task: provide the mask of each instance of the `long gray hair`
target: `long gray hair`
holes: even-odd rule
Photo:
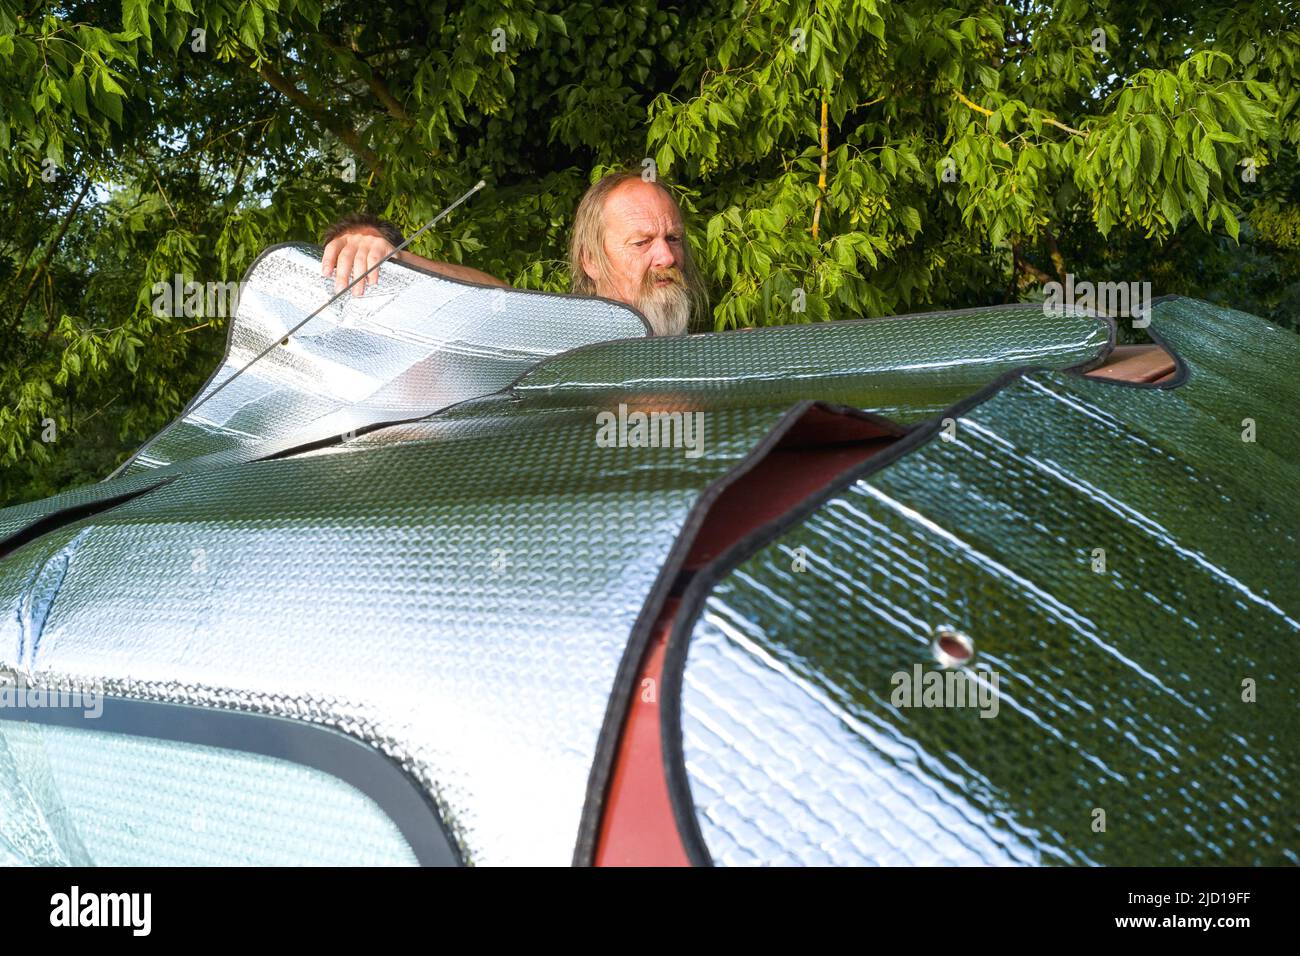
[[[606,231],[603,213],[606,200],[611,192],[623,183],[644,178],[638,170],[624,170],[608,173],[589,187],[579,203],[575,215],[569,250],[572,292],[584,295],[596,295],[597,281],[587,274],[582,264],[584,250],[590,258],[598,273],[608,275],[610,263],[605,250]],[[691,327],[702,330],[712,327],[707,289],[693,259],[680,207],[672,193],[655,180],[655,185],[671,200],[683,222],[682,251],[682,276],[692,304]]]

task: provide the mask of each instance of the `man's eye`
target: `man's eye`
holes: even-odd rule
[[[644,240],[637,241],[633,244],[639,247],[648,244],[650,240],[648,239],[642,239]]]
[[[669,242],[677,243],[681,241],[681,237],[678,235],[669,235],[667,238]]]

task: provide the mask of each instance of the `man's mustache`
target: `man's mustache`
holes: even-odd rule
[[[681,270],[675,266],[664,269],[652,269],[648,270],[643,281],[643,291],[649,292],[653,289],[656,282],[666,279],[679,286],[685,286],[685,279]]]

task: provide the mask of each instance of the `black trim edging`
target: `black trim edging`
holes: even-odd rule
[[[788,408],[764,437],[728,470],[708,485],[697,497],[673,543],[629,636],[611,689],[590,772],[573,860],[574,866],[593,866],[604,809],[605,798],[637,675],[654,626],[668,597],[672,595],[675,583],[697,535],[714,502],[728,487],[758,464],[811,408],[816,407],[868,421],[895,435],[905,435],[909,428],[884,418],[855,408],[814,400],[804,400]]]
[[[87,517],[107,511],[174,481],[178,476],[161,477],[157,482],[113,496],[53,510],[21,527],[0,540],[0,560],[4,559],[25,545],[53,531]]]
[[[327,726],[279,716],[104,695],[101,699],[104,708],[98,717],[91,717],[80,708],[0,708],[0,719],[199,745],[261,755],[312,768],[346,783],[373,800],[398,829],[422,866],[458,866],[463,864],[438,810],[420,784],[407,774],[395,760],[363,741]]]

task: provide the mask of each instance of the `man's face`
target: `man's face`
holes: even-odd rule
[[[610,275],[600,277],[594,264],[584,260],[584,266],[596,281],[597,294],[630,304],[642,311],[658,334],[680,334],[685,332],[690,313],[690,300],[682,270],[684,241],[683,225],[675,205],[662,189],[651,183],[631,179],[609,193],[604,206],[605,249],[610,265]]]

